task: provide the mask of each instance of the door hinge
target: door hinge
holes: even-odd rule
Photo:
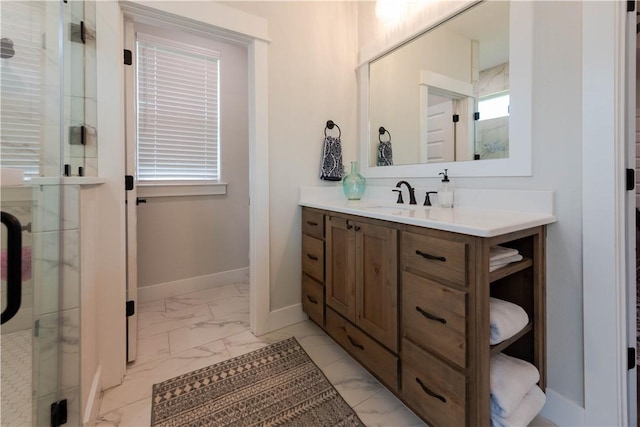
[[[83,20],[79,24],[73,23],[70,24],[70,38],[72,42],[80,43],[85,44],[86,42],[86,30],[85,25]]]
[[[57,427],[62,425],[67,422],[67,400],[65,399],[58,402],[51,403],[51,427]]]
[[[134,177],[131,175],[125,175],[125,190],[128,191],[133,190],[134,186]]]
[[[132,65],[132,51],[128,49],[124,49],[124,64],[127,65]]]
[[[631,191],[635,189],[635,170],[633,169],[628,168],[627,170],[626,168],[626,189],[627,191]]]
[[[631,12],[635,11],[635,6],[636,0],[627,0],[627,12]]]
[[[451,120],[455,123],[459,122],[460,116],[458,114],[454,114],[453,116],[453,120]]]
[[[134,315],[135,313],[135,301],[131,300],[126,302],[126,316],[129,317]]]
[[[633,369],[636,365],[636,349],[632,347],[629,347],[628,350],[628,367],[627,365],[628,370],[629,370]]]

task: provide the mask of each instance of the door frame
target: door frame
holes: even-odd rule
[[[178,27],[187,28],[191,31],[200,31],[246,46],[248,54],[249,160],[249,190],[250,200],[249,213],[250,329],[256,335],[261,335],[270,331],[270,305],[269,202],[268,78],[268,44],[266,19],[215,3],[207,4],[207,14],[202,11],[203,3],[193,6],[189,3],[171,2],[154,2],[152,7],[142,0],[134,1],[120,4],[121,16],[121,24],[127,18],[158,21]]]
[[[635,7],[633,11],[627,12],[625,29],[626,41],[626,72],[625,77],[626,97],[626,133],[625,137],[626,159],[626,168],[633,169],[637,174],[636,161],[636,88],[638,76],[637,63],[637,40],[636,15],[639,3],[635,0]],[[638,332],[637,323],[638,315],[637,311],[636,256],[636,241],[635,237],[636,221],[636,188],[627,192],[625,212],[626,220],[626,255],[627,263],[626,267],[627,287],[627,311],[628,329],[627,333],[628,347],[637,349],[637,336]],[[633,368],[627,371],[628,419],[628,426],[638,426],[637,389],[638,385],[637,381],[638,367]]]

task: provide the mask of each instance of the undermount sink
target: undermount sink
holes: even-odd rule
[[[411,207],[402,206],[382,205],[370,205],[372,206],[367,206],[366,209],[375,209],[382,210],[397,211],[395,210],[404,211],[411,211],[415,209]]]
[[[386,204],[380,203],[373,203],[369,205],[364,207],[364,209],[374,211],[383,212],[388,214],[405,216],[409,215],[413,216],[416,211],[424,209],[428,209],[431,207],[419,205]]]

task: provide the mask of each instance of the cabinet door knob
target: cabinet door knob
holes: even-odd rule
[[[353,228],[353,225],[349,224],[348,223],[346,227],[349,231],[350,230]]]
[[[447,320],[441,317],[436,316],[427,312],[420,307],[416,305],[416,311],[417,311],[425,317],[431,320],[432,320],[445,324],[447,323]]]
[[[355,231],[360,231],[361,229],[361,227],[359,226],[355,226]]]
[[[445,397],[434,392],[427,388],[419,378],[415,378],[416,381],[420,386],[425,393],[443,402],[444,403],[448,402],[447,401]]]
[[[440,256],[432,255],[428,253],[423,252],[419,250],[417,250],[414,252],[418,255],[422,256],[422,257],[427,259],[440,261],[442,262],[446,262],[446,257]]]

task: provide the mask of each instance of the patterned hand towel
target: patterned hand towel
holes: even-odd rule
[[[340,137],[325,136],[322,155],[321,174],[320,179],[331,181],[338,181],[342,180],[343,170],[342,154]]]
[[[389,166],[393,165],[392,152],[392,147],[390,141],[380,141],[378,148],[378,155],[377,166]]]

